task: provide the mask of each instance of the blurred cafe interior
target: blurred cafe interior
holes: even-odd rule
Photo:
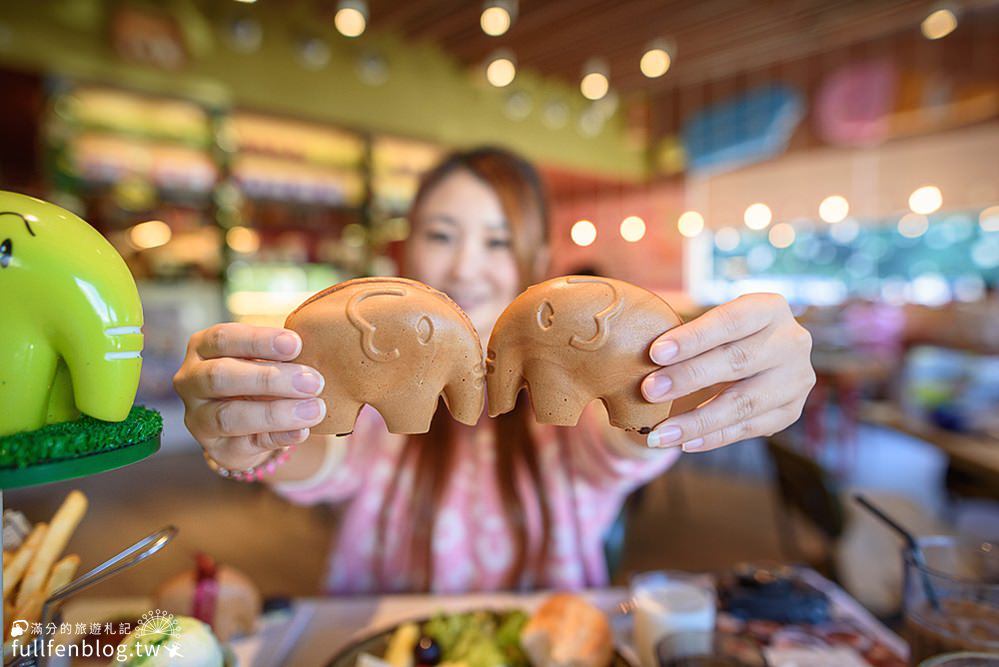
[[[632,282],[663,297],[686,322],[745,293],[778,292],[811,335],[815,383],[798,421],[783,431],[707,452],[682,454],[668,470],[630,493],[606,540],[610,585],[627,587],[636,573],[661,570],[715,573],[796,565],[817,573],[889,633],[903,632],[904,541],[852,500],[860,492],[917,536],[948,535],[982,541],[999,539],[999,3],[994,0],[631,0],[616,2],[585,0],[38,0],[0,5],[0,188],[41,198],[78,214],[111,241],[136,279],[144,311],[142,369],[137,402],[163,414],[161,450],[137,464],[91,477],[7,491],[2,503],[35,521],[48,520],[73,488],[85,492],[90,509],[69,543],[85,570],[163,524],[180,528],[170,550],[80,595],[101,602],[153,595],[166,578],[193,567],[199,553],[241,574],[265,601],[321,597],[326,553],[343,520],[336,505],[296,505],[265,487],[224,480],[207,467],[172,384],[193,333],[226,320],[275,327],[310,294],[353,277],[398,275],[412,226],[407,213],[423,174],[453,151],[492,145],[515,152],[538,168],[549,203],[550,276],[590,274]],[[999,652],[996,615],[984,644]]]

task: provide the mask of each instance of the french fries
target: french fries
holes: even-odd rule
[[[39,622],[45,601],[57,590],[70,582],[75,574],[80,562],[79,555],[71,554],[58,561],[52,568],[51,574],[43,587],[33,593],[21,604],[16,607],[13,618],[24,620],[30,623]]]
[[[3,608],[4,618],[3,639],[9,639],[11,623],[16,619],[34,623],[39,621],[45,601],[56,591],[72,581],[80,565],[80,558],[77,554],[61,555],[86,512],[88,504],[85,494],[73,490],[66,498],[49,523],[37,523],[21,546],[13,552],[4,552],[3,569]]]
[[[75,554],[71,554],[56,562],[44,588],[45,595],[46,600],[59,589],[71,582],[80,564],[80,557]]]
[[[9,564],[5,562],[3,570],[3,600],[7,600],[26,572],[47,531],[48,527],[46,523],[38,523],[25,541],[15,553]]]
[[[42,589],[56,560],[64,550],[72,534],[85,514],[87,507],[87,500],[82,492],[74,490],[67,497],[54,516],[35,557],[32,561],[18,591],[15,606],[19,608],[36,592]]]

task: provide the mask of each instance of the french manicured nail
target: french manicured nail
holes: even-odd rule
[[[287,446],[302,443],[309,435],[310,431],[308,428],[291,431],[273,433],[271,437],[274,442],[280,445]]]
[[[300,419],[306,421],[312,421],[316,419],[322,414],[323,406],[322,401],[315,399],[311,399],[306,401],[302,401],[297,404],[295,408],[295,415]]]
[[[647,443],[649,447],[657,448],[662,447],[674,446],[678,444],[682,436],[682,432],[680,428],[675,426],[668,426],[663,428],[652,431],[647,438]]]
[[[274,339],[273,346],[275,351],[279,354],[285,356],[296,355],[299,349],[300,343],[300,339],[294,334],[285,332],[280,334]]]
[[[705,443],[703,438],[699,437],[683,443],[682,448],[685,452],[696,451],[702,449]]]
[[[662,400],[672,387],[672,382],[670,377],[661,373],[656,373],[646,377],[643,381],[642,386],[643,393],[648,400],[653,401],[657,401]]]
[[[312,395],[318,394],[322,388],[324,383],[323,377],[317,373],[310,371],[307,371],[296,374],[292,379],[292,383],[295,390],[302,393]]]
[[[650,351],[650,356],[653,362],[660,365],[666,364],[674,358],[678,352],[678,345],[674,340],[666,340],[658,341],[653,344]]]

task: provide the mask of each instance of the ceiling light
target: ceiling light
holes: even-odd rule
[[[956,15],[950,8],[940,8],[930,13],[921,23],[921,32],[927,39],[934,40],[940,39],[948,35],[956,29],[958,22]]]
[[[502,88],[512,83],[516,75],[516,66],[512,53],[505,50],[495,52],[491,57],[486,67],[486,77],[488,82],[493,86]]]
[[[628,216],[620,223],[620,235],[625,241],[632,242],[636,242],[642,239],[646,232],[646,225],[644,220],[638,216]]]
[[[648,45],[640,61],[640,67],[642,74],[649,78],[657,78],[666,74],[671,66],[672,60],[672,54],[674,50],[666,40],[656,40]]]
[[[480,25],[484,33],[490,36],[499,36],[505,34],[511,26],[516,15],[516,0],[489,0],[484,4],[480,19]]]
[[[580,85],[580,89],[583,96],[590,100],[598,100],[604,97],[608,93],[609,89],[608,67],[605,61],[598,59],[591,59],[584,65],[583,74]]]
[[[352,38],[360,36],[365,31],[368,18],[368,10],[367,3],[363,0],[340,0],[334,19],[335,28],[344,36]]]
[[[704,219],[702,215],[696,211],[686,211],[678,218],[677,226],[680,233],[685,237],[692,238],[697,236],[704,230]]]
[[[590,220],[579,220],[573,224],[570,233],[572,241],[577,245],[583,247],[591,245],[596,240],[597,232],[595,225]]]
[[[942,194],[939,188],[935,186],[930,185],[917,188],[910,196],[908,201],[910,209],[915,213],[926,215],[930,214],[938,210],[942,204]]]
[[[744,221],[747,227],[753,230],[761,230],[767,227],[772,220],[772,213],[768,206],[762,203],[754,203],[745,209],[744,217]]]
[[[825,198],[819,205],[819,215],[822,220],[828,223],[832,224],[840,222],[848,216],[849,212],[849,203],[843,196],[837,195],[832,195]]]

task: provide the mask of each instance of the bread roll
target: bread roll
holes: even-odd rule
[[[613,637],[609,622],[605,614],[580,596],[562,593],[553,595],[545,600],[523,629],[521,635],[521,644],[533,667],[607,667],[611,662],[613,654]]]

